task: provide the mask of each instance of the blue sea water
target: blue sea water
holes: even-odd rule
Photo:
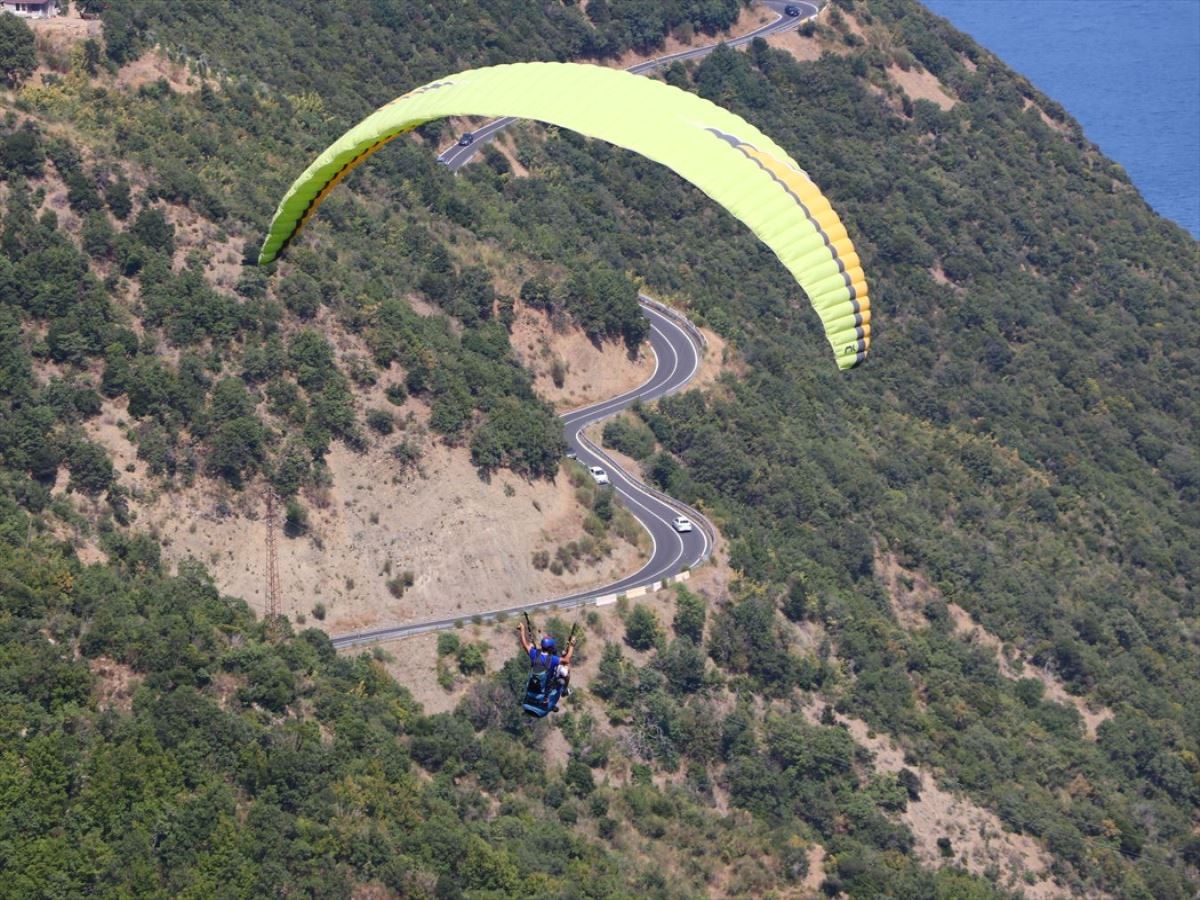
[[[1200,0],[922,0],[927,7],[1000,57],[1008,66],[1031,80],[1040,90],[1063,105],[1107,156],[1121,164],[1151,207],[1200,238]]]

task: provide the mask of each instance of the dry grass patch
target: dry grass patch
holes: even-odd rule
[[[1003,822],[996,814],[966,798],[942,789],[930,769],[913,765],[906,766],[903,752],[892,739],[876,734],[861,720],[835,713],[835,720],[847,729],[856,742],[874,754],[874,767],[878,772],[895,773],[906,767],[918,775],[921,783],[919,800],[909,800],[905,811],[898,816],[911,830],[916,840],[914,854],[926,866],[937,868],[948,865],[959,865],[976,875],[990,877],[995,870],[1001,873],[997,883],[1028,898],[1069,897],[1070,892],[1054,883],[1049,873],[1054,860],[1047,850],[1033,838],[1006,830]],[[823,704],[814,701],[802,710],[811,723],[819,725]],[[939,838],[950,838],[952,851],[949,857],[943,856],[938,844]]]
[[[1066,139],[1071,140],[1071,130],[1065,123],[1056,121],[1049,116],[1041,106],[1037,104],[1030,97],[1023,97],[1023,109],[1027,110],[1035,107],[1043,123]]]
[[[54,65],[48,68],[39,68],[38,73],[47,73],[57,68],[68,59],[72,48],[88,39],[100,40],[102,35],[102,23],[99,19],[87,20],[80,18],[73,7],[68,15],[62,15],[49,19],[30,19],[25,21],[34,34],[36,47],[39,57],[51,61]]]
[[[923,99],[934,103],[944,111],[952,108],[957,102],[948,89],[930,72],[910,67],[907,71],[894,64],[887,67],[887,74],[913,101]]]
[[[796,29],[792,29],[772,35],[765,39],[770,46],[787,52],[800,61],[813,61],[819,59],[822,54],[826,50],[826,46],[818,35],[806,36]]]
[[[987,648],[995,654],[1001,675],[1009,679],[1034,678],[1043,684],[1045,699],[1076,709],[1083,722],[1088,740],[1096,740],[1098,725],[1113,717],[1113,712],[1106,707],[1097,705],[1094,710],[1085,698],[1069,693],[1060,679],[1046,669],[1027,660],[1019,651],[1007,650],[1000,638],[974,621],[970,614],[954,603],[948,603],[947,607],[956,635],[971,643]]]
[[[212,287],[227,294],[233,294],[242,269],[242,263],[245,253],[245,239],[229,235],[223,228],[185,206],[172,204],[160,204],[160,208],[166,219],[175,229],[175,252],[172,262],[173,269],[178,272],[183,269],[189,256],[197,252],[206,260],[204,273],[206,282]]]
[[[185,64],[172,61],[161,50],[156,48],[121,68],[116,77],[116,84],[132,92],[143,86],[165,80],[176,93],[186,94],[199,90],[202,82],[198,77],[193,76]]]
[[[115,709],[123,713],[132,712],[133,695],[143,678],[134,672],[131,667],[105,656],[101,656],[88,660],[88,666],[96,681],[93,687],[93,695],[100,710]]]
[[[522,364],[533,375],[535,391],[560,411],[570,410],[619,395],[638,387],[652,376],[655,368],[654,355],[646,341],[632,354],[621,340],[594,342],[577,327],[556,329],[546,313],[517,304],[516,317],[511,333],[511,344]]]

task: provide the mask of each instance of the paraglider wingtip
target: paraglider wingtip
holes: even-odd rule
[[[858,346],[850,345],[844,348],[844,351],[836,356],[836,360],[839,370],[844,372],[856,368],[865,362],[868,356],[869,351],[860,343]]]

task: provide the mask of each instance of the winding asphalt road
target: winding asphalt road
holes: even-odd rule
[[[572,594],[482,613],[482,621],[553,607],[560,609],[610,602],[620,594],[661,583],[664,579],[703,562],[712,551],[713,527],[700,513],[650,488],[621,469],[619,465],[583,433],[587,425],[610,418],[639,400],[648,402],[679,391],[690,382],[698,370],[702,349],[677,315],[667,315],[643,295],[642,309],[651,324],[650,343],[657,362],[653,374],[640,386],[619,396],[563,414],[565,440],[584,466],[603,466],[621,503],[640,521],[652,538],[653,547],[649,560],[635,573],[605,585]],[[332,643],[339,649],[451,628],[466,618],[461,614],[454,617],[395,626],[336,636]],[[696,524],[692,532],[677,533],[672,519],[683,512]]]
[[[638,400],[651,401],[682,389],[695,376],[703,349],[677,315],[669,314],[643,294],[642,310],[651,322],[650,342],[657,361],[654,373],[643,385],[622,395],[563,415],[566,442],[585,466],[598,465],[605,469],[620,501],[644,526],[654,543],[650,558],[638,571],[626,577],[594,589],[480,614],[483,620],[549,608],[560,609],[614,601],[619,594],[654,585],[704,561],[711,553],[715,530],[701,514],[637,481],[583,433],[586,426],[617,414]],[[818,14],[820,5],[809,0],[763,0],[763,4],[779,15],[774,21],[737,38],[661,56],[629,67],[631,74],[646,74],[673,62],[702,58],[722,43],[733,48],[794,27]],[[463,620],[461,616],[335,636],[334,647],[345,648],[450,628]],[[439,156],[437,160],[455,172],[468,162],[481,147],[517,119],[503,118],[491,121],[473,132],[473,142],[465,146],[455,144]],[[687,515],[696,525],[692,532],[677,533],[671,522],[680,513]],[[787,6],[797,7],[800,15],[787,15]]]
[[[757,38],[764,37],[796,27],[801,23],[816,16],[820,9],[819,4],[808,0],[762,0],[762,4],[778,14],[775,20],[739,37],[654,58],[635,65],[626,70],[634,74],[646,74],[674,62],[703,58],[723,43],[730,47],[738,47],[749,43]],[[456,144],[439,154],[438,161],[455,173],[472,158],[484,144],[518,120],[510,116],[491,121],[472,132],[473,142],[467,145]],[[785,10],[789,5],[799,9],[799,16],[786,15]]]

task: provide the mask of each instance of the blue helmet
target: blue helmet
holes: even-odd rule
[[[555,641],[552,637],[546,636],[541,639],[540,646],[543,651],[553,651],[556,645]]]

